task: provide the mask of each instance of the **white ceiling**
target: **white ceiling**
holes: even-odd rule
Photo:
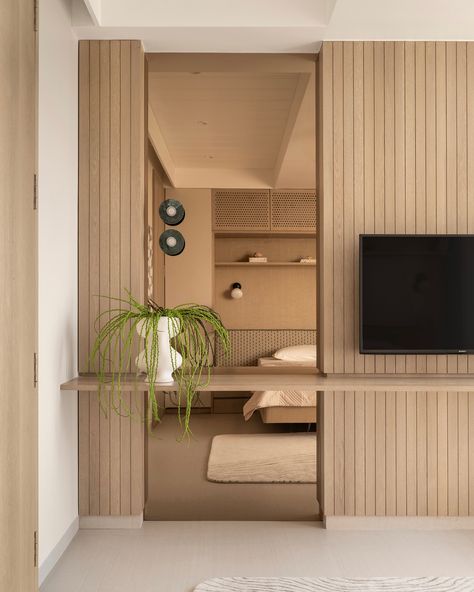
[[[313,53],[317,51],[322,40],[333,39],[427,39],[474,40],[474,0],[291,0],[177,0],[73,0],[76,6],[74,13],[74,25],[79,38],[96,38],[109,39],[118,38],[141,39],[147,51],[160,52]]]

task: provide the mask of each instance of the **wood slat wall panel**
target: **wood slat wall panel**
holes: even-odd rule
[[[360,355],[358,351],[358,234],[363,233],[474,233],[474,43],[447,42],[325,42],[319,57],[320,157],[320,260],[321,310],[319,328],[321,369],[327,373],[405,373],[432,374],[463,373],[474,370],[474,356],[384,356]],[[349,393],[321,394],[321,440],[324,469],[321,474],[320,498],[325,515],[374,515],[443,516],[474,515],[473,473],[474,469],[474,393]]]
[[[144,199],[145,175],[145,67],[143,50],[139,41],[81,41],[79,49],[79,155],[79,367],[82,372],[91,371],[88,357],[95,335],[94,323],[98,314],[110,308],[110,300],[98,296],[123,296],[125,289],[129,289],[139,301],[144,299],[145,256],[144,241],[145,214]],[[107,417],[102,413],[96,394],[80,393],[79,402],[79,515],[132,515],[141,513],[144,503],[144,434],[142,421],[120,417],[111,411]],[[142,393],[123,393],[124,402],[139,414],[143,414],[144,397]]]
[[[320,469],[319,496],[325,515],[392,516],[474,516],[474,497],[472,493],[472,473],[474,446],[471,423],[474,419],[474,393],[380,392],[340,392],[320,394],[322,431],[321,436],[322,465]]]

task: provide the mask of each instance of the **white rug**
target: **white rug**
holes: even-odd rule
[[[195,588],[195,592],[367,592],[474,592],[474,577],[429,577],[407,578],[268,578],[232,577],[211,579],[200,584]]]
[[[265,434],[218,435],[213,438],[209,459],[207,477],[209,481],[225,483],[316,483],[316,434],[312,433],[283,434],[279,433]]]

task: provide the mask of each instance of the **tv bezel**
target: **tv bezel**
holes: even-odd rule
[[[451,233],[441,234],[417,234],[413,233],[407,234],[396,234],[392,233],[388,234],[379,233],[369,234],[359,234],[359,354],[386,355],[438,355],[442,354],[451,355],[466,355],[474,353],[474,349],[455,349],[445,350],[431,349],[427,350],[423,349],[411,349],[407,350],[403,349],[365,349],[363,346],[363,317],[362,313],[363,307],[363,284],[362,280],[363,274],[363,270],[362,243],[364,238],[396,238],[400,237],[413,238],[472,238],[474,241],[474,234],[455,234]]]

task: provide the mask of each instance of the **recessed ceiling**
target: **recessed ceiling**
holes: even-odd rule
[[[233,71],[226,71],[225,57],[213,56],[211,72],[202,68],[209,67],[209,60],[204,64],[194,62],[192,56],[188,57],[188,71],[169,71],[169,65],[160,72],[160,58],[156,56],[149,74],[149,126],[152,143],[172,183],[177,186],[240,187],[264,187],[277,186],[281,174],[289,183],[292,172],[286,161],[287,155],[298,169],[296,187],[314,187],[314,61],[296,56],[292,66],[285,57],[285,66],[275,71],[275,60],[264,59],[270,71],[258,67],[246,57],[235,57],[232,65]],[[296,158],[292,143],[296,144],[301,158]],[[182,59],[179,64],[182,69],[185,63]],[[218,67],[222,59],[222,72]]]

